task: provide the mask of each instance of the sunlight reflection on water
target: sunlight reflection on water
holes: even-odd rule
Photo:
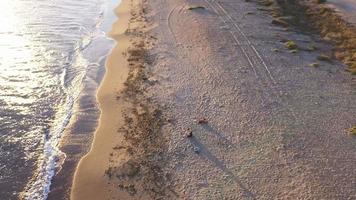
[[[0,0],[0,25],[0,145],[0,186],[1,190],[0,199],[16,199],[18,194],[22,191],[30,179],[33,179],[26,188],[29,192],[24,196],[28,199],[44,199],[49,186],[48,182],[53,174],[53,168],[60,158],[61,153],[57,148],[62,133],[72,114],[74,105],[83,87],[83,81],[86,75],[88,64],[98,61],[91,55],[83,55],[83,52],[95,38],[103,36],[103,32],[98,28],[103,16],[105,0],[18,0]],[[88,61],[89,56],[94,61]]]

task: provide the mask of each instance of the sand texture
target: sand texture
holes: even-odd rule
[[[212,1],[208,0],[125,0],[119,10],[120,21],[114,27],[114,35],[118,42],[108,61],[106,75],[98,93],[98,97],[102,113],[91,151],[81,161],[77,171],[72,192],[72,199],[195,199],[199,200],[242,199],[356,199],[356,138],[346,132],[356,123],[356,79],[345,71],[346,66],[331,57],[333,46],[317,35],[297,32],[271,22],[275,19],[263,8],[254,2],[242,0],[231,1],[227,0]]]
[[[97,97],[101,113],[97,130],[96,130],[92,146],[90,152],[82,158],[78,166],[74,177],[71,195],[71,199],[75,200],[90,199],[108,199],[109,197],[107,181],[104,173],[109,164],[109,156],[117,142],[118,141],[122,140],[121,135],[117,134],[118,127],[122,126],[124,124],[124,120],[121,114],[123,109],[125,106],[124,102],[118,101],[116,97],[117,93],[122,89],[128,75],[128,66],[123,54],[129,46],[130,37],[126,33],[130,16],[131,1],[124,1],[116,11],[120,19],[114,24],[113,29],[110,34],[116,41],[120,41],[108,57],[106,65],[106,74],[98,90]]]

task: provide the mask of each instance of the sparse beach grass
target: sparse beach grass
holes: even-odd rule
[[[356,126],[354,126],[348,130],[348,133],[351,135],[356,136]]]
[[[290,50],[297,50],[298,49],[298,45],[293,41],[288,41],[284,43],[285,47]]]
[[[332,60],[330,56],[323,54],[320,55],[316,58],[321,61],[331,62]]]
[[[356,27],[348,23],[344,20],[332,9],[324,6],[325,1],[323,0],[310,1],[302,0],[291,1],[283,0],[258,0],[260,5],[267,7],[266,11],[269,11],[274,18],[272,22],[274,24],[286,27],[290,25],[297,28],[298,31],[311,32],[317,32],[325,41],[330,42],[335,46],[333,53],[336,58],[348,66],[347,71],[356,76]],[[313,47],[308,50],[315,50]],[[297,27],[304,27],[301,29]]]
[[[314,63],[312,63],[308,66],[316,68],[320,66],[320,64],[316,62]]]

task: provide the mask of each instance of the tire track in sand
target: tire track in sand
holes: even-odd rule
[[[243,52],[245,56],[249,61],[250,66],[258,72],[262,70],[263,71],[259,73],[267,73],[267,79],[263,79],[260,75],[258,80],[268,83],[267,84],[276,98],[274,98],[277,102],[281,104],[292,116],[295,122],[302,122],[298,118],[294,111],[287,105],[283,99],[283,95],[290,95],[286,90],[282,91],[281,86],[276,80],[272,74],[270,69],[267,65],[263,57],[256,48],[255,46],[242,30],[240,26],[237,24],[233,18],[226,10],[221,4],[221,3],[214,0],[212,1],[208,0],[204,0],[214,11],[224,23],[227,26],[233,28],[237,32],[229,31],[233,37],[236,43]],[[255,55],[259,59],[254,59],[253,56],[247,54],[250,52],[243,47],[245,47],[244,42],[245,42]],[[260,64],[254,66],[251,60]],[[245,41],[241,41],[237,38],[241,38]],[[279,87],[278,91],[275,87]],[[240,34],[241,35],[237,35],[236,32]],[[232,27],[228,24],[232,24]]]

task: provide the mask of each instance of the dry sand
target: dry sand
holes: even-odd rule
[[[356,25],[356,1],[352,0],[328,0],[327,2],[331,7],[336,9],[344,18],[348,22],[353,24]]]
[[[170,136],[168,149],[169,161],[166,170],[173,172],[171,181],[180,199],[356,199],[356,138],[349,135],[344,131],[356,123],[355,93],[355,80],[344,72],[345,67],[336,61],[325,62],[316,60],[319,55],[330,53],[330,46],[315,35],[299,34],[271,24],[272,18],[253,2],[221,0],[217,1],[208,1],[160,0],[151,4],[153,10],[160,10],[153,20],[160,25],[154,31],[158,40],[154,53],[159,55],[152,73],[159,83],[153,86],[149,93],[159,104],[166,105],[165,114],[175,122],[162,127],[163,132]],[[290,51],[285,46],[285,41],[294,41],[298,47],[298,51]],[[209,123],[200,126],[193,120],[206,117]],[[192,129],[194,137],[188,139],[183,136],[188,128]],[[309,67],[312,62],[320,62],[320,68]],[[310,45],[316,45],[318,50],[307,50]],[[188,9],[202,5],[204,9]]]
[[[121,18],[114,28],[114,36],[119,42],[109,58],[106,75],[97,95],[102,113],[91,151],[80,162],[75,176],[72,193],[72,199],[231,199],[356,199],[356,138],[347,134],[346,130],[356,123],[356,108],[354,102],[356,98],[356,80],[345,71],[345,66],[335,60],[317,60],[321,54],[331,54],[332,46],[317,36],[298,33],[271,24],[272,18],[254,3],[243,0],[232,1],[186,0],[125,0],[119,9]],[[298,46],[297,51],[291,51],[285,47],[285,41],[294,41]],[[319,67],[309,67],[314,62],[319,62]]]

